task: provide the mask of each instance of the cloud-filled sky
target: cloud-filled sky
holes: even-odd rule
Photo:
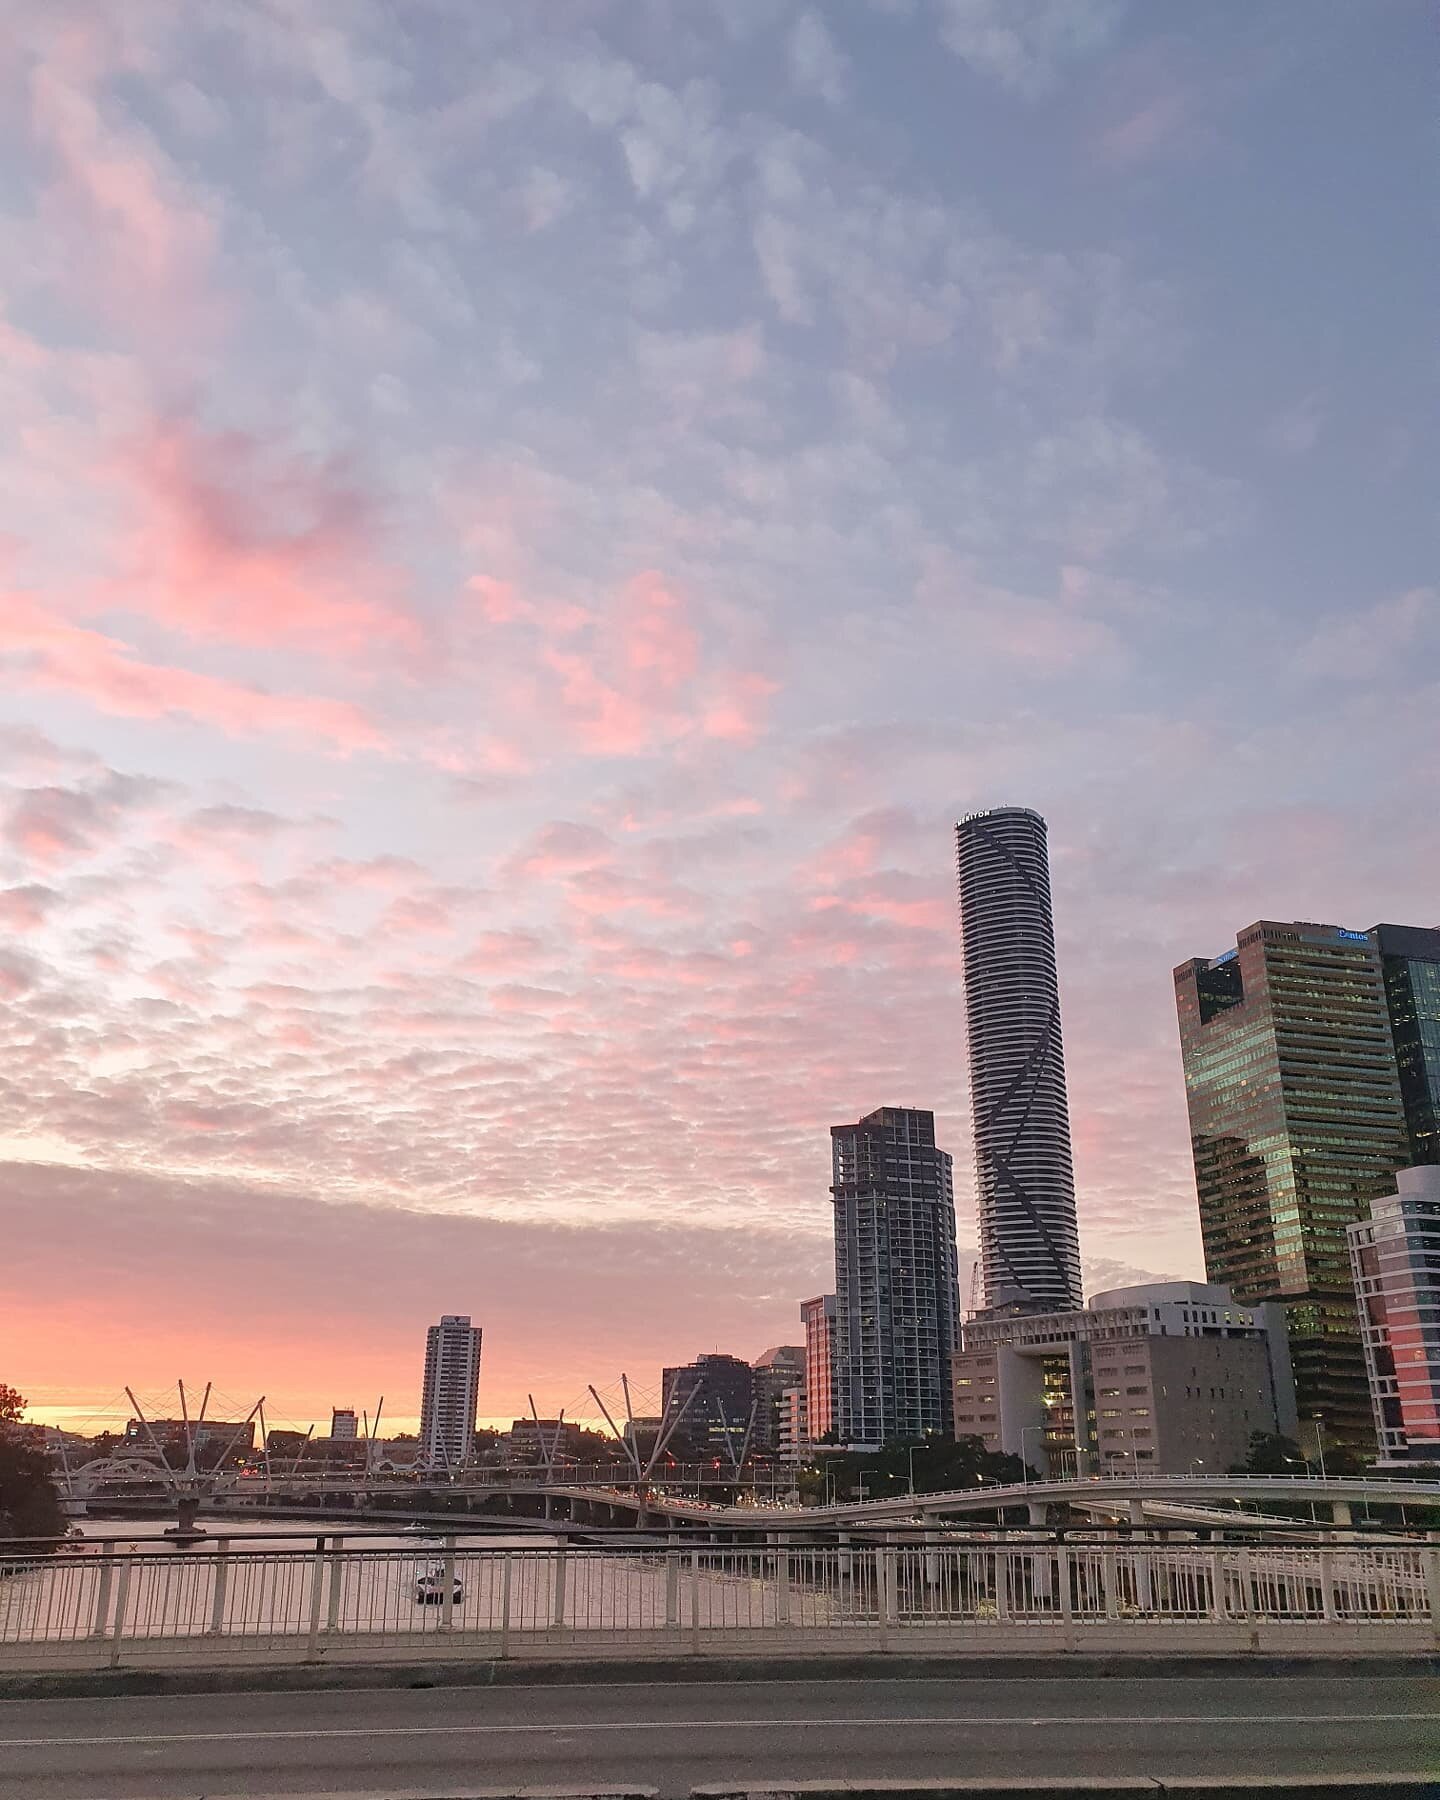
[[[887,1102],[931,1106],[962,1175],[962,1241],[974,1241],[950,823],[978,805],[1028,803],[1048,816],[1088,1285],[1201,1271],[1169,971],[1257,918],[1440,920],[1440,606],[1430,514],[1435,466],[1429,18],[1420,0],[1260,0],[1195,8],[1086,0],[310,0],[57,0],[4,8],[0,100],[0,1377],[76,1416],[183,1374],[303,1420],[386,1393],[389,1417],[414,1415],[425,1324],[467,1310],[486,1328],[482,1413],[585,1407],[583,1390],[715,1347],[749,1355],[798,1335],[797,1300],[829,1285],[828,1126]]]

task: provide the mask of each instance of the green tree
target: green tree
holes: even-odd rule
[[[17,1391],[0,1382],[0,1538],[59,1538],[65,1533],[65,1522],[59,1494],[52,1477],[47,1452],[20,1428],[26,1402]]]
[[[1260,1431],[1250,1433],[1245,1460],[1231,1468],[1228,1473],[1239,1474],[1280,1475],[1301,1474],[1305,1473],[1305,1460],[1296,1442],[1282,1435]]]

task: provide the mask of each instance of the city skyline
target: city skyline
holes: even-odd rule
[[[962,1294],[975,1241],[950,833],[961,814],[1016,799],[1048,818],[1085,1289],[1203,1272],[1169,970],[1254,918],[1437,922],[1435,635],[1426,247],[1428,19],[1405,0],[1366,10],[1274,0],[1235,20],[1078,0],[1086,30],[1060,31],[1045,5],[986,30],[982,0],[917,0],[907,7],[534,5],[193,9],[57,4],[21,9],[0,75],[8,280],[0,332],[0,1373],[46,1411],[210,1374],[231,1396],[272,1390],[277,1420],[414,1393],[416,1335],[450,1308],[486,1329],[485,1416],[511,1417],[714,1348],[750,1355],[794,1337],[797,1300],[831,1291],[827,1128],[882,1104],[929,1109],[955,1155]]]

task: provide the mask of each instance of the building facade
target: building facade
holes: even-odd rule
[[[684,1407],[683,1415],[670,1441],[670,1447],[678,1457],[686,1448],[696,1454],[729,1463],[740,1458],[753,1435],[754,1377],[749,1362],[719,1352],[702,1354],[688,1365],[666,1367],[662,1374],[662,1418],[673,1423]]]
[[[1027,808],[999,808],[967,815],[955,826],[980,1233],[980,1269],[986,1308],[1021,1297],[1040,1310],[1080,1306],[1082,1297],[1078,1237],[1045,820]]]
[[[1042,1474],[1057,1479],[1132,1472],[1178,1474],[1223,1472],[1244,1462],[1252,1432],[1295,1434],[1296,1417],[1283,1314],[1276,1306],[1243,1307],[1224,1287],[1178,1281],[1098,1294],[1086,1308],[1041,1316],[1021,1309],[987,1314],[967,1324],[954,1378],[954,1429],[957,1437],[977,1437],[991,1450],[1018,1456]]]
[[[1371,934],[1380,953],[1409,1142],[1409,1161],[1415,1165],[1440,1165],[1440,929],[1379,924]]]
[[[933,1112],[886,1106],[852,1124],[832,1127],[836,1292],[834,1335],[834,1428],[841,1443],[872,1445],[950,1431],[951,1360],[958,1345],[959,1314],[952,1159],[935,1145]]]
[[[472,1454],[478,1406],[482,1337],[481,1328],[473,1326],[469,1315],[446,1315],[427,1331],[420,1428],[420,1459],[427,1467],[459,1471]]]
[[[807,1411],[806,1391],[801,1385],[788,1389],[781,1397],[779,1410],[778,1459],[782,1464],[796,1465],[804,1461],[809,1452],[810,1438]]]
[[[834,1429],[833,1387],[834,1383],[834,1333],[836,1313],[836,1295],[827,1294],[801,1302],[800,1313],[805,1335],[805,1384],[807,1429],[810,1442],[823,1442]]]
[[[1346,1237],[1410,1154],[1380,949],[1373,933],[1325,925],[1260,921],[1239,934],[1235,948],[1210,961],[1192,960],[1174,972],[1206,1274],[1245,1303],[1277,1298],[1285,1307],[1302,1426],[1364,1451],[1374,1445],[1371,1415]]]
[[[778,1450],[783,1396],[790,1390],[804,1385],[806,1358],[804,1346],[787,1346],[769,1348],[751,1365],[755,1418],[751,1447],[764,1452]]]
[[[333,1408],[329,1437],[334,1441],[358,1439],[358,1422],[356,1410],[352,1408]]]
[[[1394,1193],[1380,1196],[1372,1204],[1371,1218],[1348,1227],[1349,1248],[1360,1312],[1369,1386],[1382,1464],[1440,1463],[1440,1166],[1429,1164],[1398,1171]]]

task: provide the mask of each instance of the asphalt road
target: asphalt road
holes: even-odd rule
[[[979,1775],[1257,1773],[1440,1770],[1440,1680],[1409,1677],[1162,1679],[1076,1677],[1059,1678],[807,1680],[320,1692],[0,1702],[0,1800],[191,1800],[336,1792],[453,1794],[508,1785],[650,1784],[668,1798],[702,1781]]]

